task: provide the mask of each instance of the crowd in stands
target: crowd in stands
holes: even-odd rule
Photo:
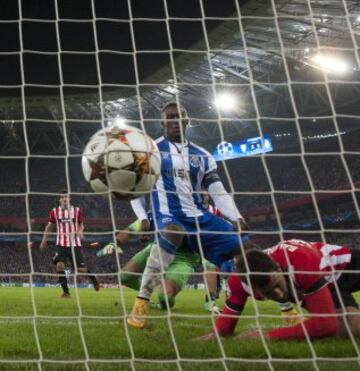
[[[0,242],[0,283],[14,283],[31,282],[30,275],[33,283],[42,283],[57,284],[58,280],[53,263],[53,258],[55,254],[55,249],[53,245],[41,252],[37,244],[29,248],[26,243],[4,242]],[[137,252],[145,246],[136,238],[124,248],[124,254],[119,256],[120,267],[115,255],[110,255],[102,257],[97,257],[96,253],[101,246],[95,248],[87,246],[83,248],[87,264],[92,272],[99,274],[99,281],[104,284],[112,283],[117,285],[118,281],[118,274],[127,261]],[[302,238],[311,241],[319,240],[325,237],[327,242],[340,245],[344,245],[354,248],[360,248],[360,235],[354,231],[354,233],[340,233],[328,232],[322,235],[321,233],[307,234],[296,233],[292,234],[254,235],[253,239],[261,248],[267,248],[275,245],[280,238]],[[195,283],[202,282],[202,276],[197,276],[190,282]],[[199,265],[198,272],[203,271],[199,260]],[[80,277],[79,282],[85,281]],[[67,268],[73,272],[70,266]]]
[[[234,191],[235,199],[241,211],[250,222],[251,228],[256,231],[274,231],[274,242],[282,236],[277,233],[280,229],[292,230],[303,229],[317,231],[328,222],[329,216],[334,216],[335,224],[331,225],[331,229],[342,228],[346,229],[359,228],[358,209],[354,201],[358,195],[354,194],[360,182],[360,155],[321,155],[315,156],[296,156],[255,157],[243,158],[227,161],[225,166],[219,162],[219,173],[229,191]],[[110,209],[109,200],[93,194],[83,178],[79,156],[67,160],[63,158],[34,158],[29,161],[28,172],[25,172],[26,160],[22,159],[0,160],[0,171],[3,176],[0,183],[0,232],[29,232],[27,221],[27,202],[29,212],[28,219],[33,231],[42,232],[48,217],[50,209],[58,204],[58,193],[69,186],[64,175],[67,171],[72,197],[72,203],[83,208],[87,231],[111,232],[113,225],[111,221],[111,207],[116,221],[117,228],[123,227],[135,217],[127,201],[112,201]],[[36,248],[28,249],[26,243],[4,242],[0,237],[0,274],[28,274],[33,266],[33,272],[54,273],[51,262],[54,250],[50,248],[42,253]],[[118,273],[118,265],[114,256],[98,258],[94,249],[85,248],[88,265],[96,273]],[[136,241],[129,245],[121,259],[122,265],[141,247]],[[351,243],[357,246],[360,242],[359,237],[352,236],[347,242],[348,234],[340,238],[333,237],[335,243]],[[57,282],[56,277],[46,276],[34,276],[34,278],[47,282]],[[13,280],[29,280],[26,276],[18,277],[1,276],[0,281]],[[326,195],[313,191],[346,191],[343,193]],[[346,215],[351,213],[353,220],[341,219],[339,215]],[[116,277],[104,277],[103,282],[116,281]],[[317,238],[323,238],[322,234],[316,234]],[[269,243],[272,239],[268,238],[265,242]]]

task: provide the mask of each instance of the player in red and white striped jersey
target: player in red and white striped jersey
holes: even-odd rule
[[[66,190],[60,193],[59,206],[51,210],[49,220],[44,232],[43,238],[40,245],[41,250],[45,249],[47,245],[49,235],[56,224],[56,231],[57,229],[56,243],[57,251],[53,260],[59,275],[59,282],[63,290],[63,297],[69,297],[69,292],[66,275],[65,274],[65,264],[69,261],[74,268],[76,263],[79,272],[84,273],[89,272],[86,265],[82,248],[81,240],[84,229],[83,216],[82,211],[79,207],[75,207],[70,204],[70,198]],[[88,276],[97,292],[99,289],[99,285],[95,276],[93,274]],[[75,263],[73,257],[73,253],[75,258]],[[74,248],[72,252],[72,247]]]
[[[303,339],[308,335],[311,339],[328,336],[343,335],[347,334],[343,321],[336,316],[336,312],[345,312],[350,314],[346,318],[353,335],[360,337],[360,312],[352,293],[360,290],[360,250],[351,250],[344,246],[332,245],[320,242],[311,243],[300,240],[289,240],[281,242],[272,248],[264,251],[253,249],[246,252],[246,259],[250,274],[251,288],[245,278],[240,279],[239,275],[234,274],[228,279],[229,294],[222,314],[216,322],[216,331],[223,336],[231,335],[248,297],[253,293],[256,299],[261,300],[269,299],[280,302],[289,300],[303,305],[310,314],[309,318],[295,326],[276,328],[263,333],[266,339],[280,340]],[[237,338],[261,338],[258,330],[249,330],[240,334]],[[244,261],[240,259],[237,268],[240,273],[247,273]],[[199,340],[209,340],[215,337],[214,332],[199,338]]]

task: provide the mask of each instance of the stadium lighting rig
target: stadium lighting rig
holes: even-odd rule
[[[230,111],[236,108],[236,101],[235,96],[230,93],[224,92],[218,94],[214,102],[215,104],[218,109],[226,111]]]
[[[326,55],[318,54],[311,58],[311,61],[318,67],[327,72],[344,73],[348,71],[349,69],[349,65],[343,60],[339,58],[330,55]]]

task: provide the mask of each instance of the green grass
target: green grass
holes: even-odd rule
[[[268,370],[268,355],[261,341],[237,341],[233,339],[226,339],[221,342],[222,347],[216,342],[200,343],[191,341],[191,338],[210,332],[212,320],[202,309],[204,295],[202,291],[188,290],[181,292],[169,319],[165,312],[153,310],[151,319],[147,328],[141,331],[128,328],[125,323],[122,296],[124,297],[126,310],[130,311],[136,292],[128,290],[104,289],[98,292],[86,289],[79,289],[80,314],[74,289],[70,299],[60,299],[60,289],[41,288],[33,290],[35,301],[35,309],[32,300],[30,288],[0,288],[0,370],[85,370],[86,354],[88,358],[88,368],[92,370],[176,370],[180,365],[182,370],[193,370],[197,369],[212,370],[224,369],[223,356],[226,355],[226,365],[229,370]],[[313,342],[313,350],[318,358],[316,365],[321,370],[352,370],[359,369],[356,350],[350,340],[327,339]],[[272,358],[271,364],[275,370],[315,370],[313,359],[314,355],[307,342],[278,342],[268,343],[268,349]],[[278,315],[277,305],[270,302],[258,303],[261,314]],[[261,320],[262,327],[267,328],[280,325],[282,319],[274,318],[265,318]],[[244,318],[238,322],[237,331],[256,325],[253,318]],[[250,316],[254,314],[254,309],[250,301],[243,314]],[[161,362],[149,363],[147,359]],[[39,347],[36,341],[36,333],[39,340]],[[10,359],[12,363],[4,363]],[[181,361],[177,364],[178,356]],[[200,359],[203,363],[195,362]],[[170,331],[169,322],[173,331]]]

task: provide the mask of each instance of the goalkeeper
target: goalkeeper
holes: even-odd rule
[[[160,285],[159,288],[158,301],[155,306],[162,309],[166,309],[168,301],[169,307],[173,307],[175,303],[175,297],[185,286],[196,269],[201,263],[201,256],[180,248],[177,252],[174,260],[168,268],[164,280],[165,291]],[[143,243],[149,241],[149,235],[145,233],[154,230],[151,213],[145,213],[145,200],[142,198],[131,201],[131,205],[138,219],[128,226],[126,230],[117,233],[116,238],[118,244],[122,245],[128,242],[134,234],[142,233],[140,239]],[[132,257],[126,264],[122,270],[120,277],[122,284],[137,291],[140,289],[141,277],[144,270],[154,242],[149,242],[147,246]],[[218,291],[217,281],[213,279],[217,271],[216,266],[207,261],[204,261],[204,266],[206,270],[205,279],[208,290],[204,305],[205,310],[218,314],[220,311],[215,302],[218,297],[219,289]],[[97,255],[101,256],[110,254],[114,252],[122,253],[122,249],[115,243],[111,242],[102,249],[98,251]]]

